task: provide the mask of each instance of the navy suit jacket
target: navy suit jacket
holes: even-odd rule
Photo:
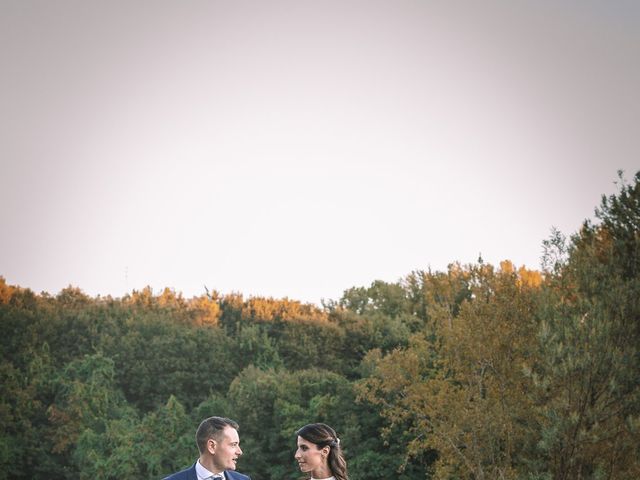
[[[168,476],[163,480],[198,480],[196,472],[195,463],[192,466],[182,471],[173,474]],[[224,470],[225,480],[250,480],[250,477],[248,476],[232,470]]]

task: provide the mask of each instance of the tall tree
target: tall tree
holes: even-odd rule
[[[461,303],[457,317],[449,308],[434,309],[435,331],[426,331],[413,337],[407,349],[395,351],[379,360],[373,374],[362,383],[361,392],[364,398],[383,405],[382,413],[392,425],[407,425],[412,438],[407,446],[408,457],[424,455],[437,450],[438,456],[434,471],[435,478],[516,478],[519,449],[524,437],[529,413],[522,362],[526,358],[535,324],[532,312],[537,300],[540,283],[532,280],[536,276],[516,272],[511,262],[504,262],[499,273],[486,264],[467,269],[472,299]]]
[[[556,268],[548,271],[549,281],[539,337],[539,350],[530,372],[536,386],[534,399],[540,421],[537,447],[530,463],[542,476],[556,480],[603,478],[627,479],[640,478],[640,309],[640,171],[631,185],[621,180],[619,194],[603,198],[601,205],[596,211],[597,222],[586,221],[579,233],[573,236],[568,246],[563,245],[563,237],[556,235],[548,245],[555,252],[567,251],[568,255],[555,262]]]

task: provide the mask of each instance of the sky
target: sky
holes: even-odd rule
[[[543,242],[554,227],[569,235],[593,214],[603,194],[614,194],[619,168],[631,179],[640,165],[640,2],[631,0],[341,1],[71,1],[0,0],[0,275],[10,284],[55,294],[71,284],[89,295],[119,297],[149,285],[156,293],[168,286],[188,298],[211,291],[319,302],[339,299],[344,290],[381,280],[394,283],[415,270],[446,270],[449,263],[499,262],[507,258],[519,267],[539,268]]]

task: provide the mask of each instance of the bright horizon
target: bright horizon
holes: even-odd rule
[[[156,293],[167,286],[189,298],[213,290],[320,303],[321,299],[338,299],[347,288],[370,285],[375,279],[394,283],[414,270],[446,270],[448,264],[510,260],[518,267],[539,268],[543,242],[554,226],[569,236],[594,212],[602,195],[615,193],[618,168],[630,179],[640,167],[640,4],[630,1],[506,2],[374,1],[278,2],[86,2],[63,0],[51,3],[29,0],[0,3],[0,53],[5,68],[0,80],[0,221],[0,274],[10,284],[55,294],[70,284],[90,295],[119,297],[149,285]]]

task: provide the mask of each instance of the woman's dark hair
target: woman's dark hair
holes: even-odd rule
[[[330,447],[328,458],[328,464],[331,471],[336,480],[348,480],[347,466],[342,451],[339,438],[333,428],[323,423],[312,423],[304,426],[297,431],[296,435],[301,437],[305,440],[314,444],[320,449],[326,446]]]

